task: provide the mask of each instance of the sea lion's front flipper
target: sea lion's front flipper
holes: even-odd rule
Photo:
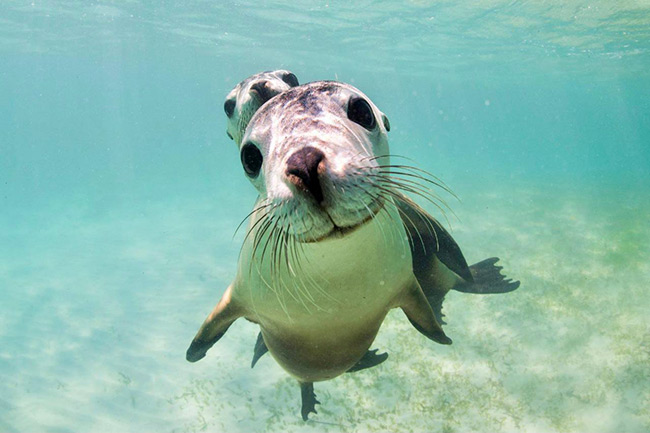
[[[412,256],[413,271],[430,305],[439,324],[446,324],[443,319],[442,306],[446,294],[458,284],[472,282],[473,276],[459,247],[455,241],[442,225],[408,197],[401,194],[395,197],[395,202],[398,207],[402,222],[407,232]]]
[[[312,412],[316,414],[317,412],[315,408],[315,405],[320,403],[316,398],[313,388],[313,382],[300,382],[302,406],[301,407],[301,414],[304,421],[308,421],[308,415]]]
[[[251,364],[251,368],[253,368],[257,362],[264,354],[268,352],[268,349],[266,345],[261,332],[259,332],[256,343],[254,349],[254,353],[253,358]]]
[[[378,355],[377,353],[378,349],[368,350],[358,362],[352,367],[345,372],[349,373],[354,372],[373,367],[382,363],[388,358],[388,354],[384,352]]]
[[[430,271],[433,255],[449,269],[460,277],[469,282],[473,281],[473,277],[460,248],[453,238],[436,219],[431,216],[417,204],[403,194],[399,194],[395,199],[395,203],[398,207],[402,222],[407,230],[411,249],[416,276],[420,281],[420,276],[426,276]],[[428,288],[423,285],[425,292]]]
[[[417,281],[414,278],[412,282],[405,290],[401,299],[400,306],[413,326],[421,333],[428,338],[441,344],[451,344],[452,340],[445,334],[435,317],[432,309]]]
[[[235,320],[243,315],[243,311],[232,299],[232,293],[233,285],[231,284],[227,289],[217,305],[206,319],[198,331],[186,353],[186,359],[191,362],[195,362],[203,358],[208,350],[223,336],[229,327]]]

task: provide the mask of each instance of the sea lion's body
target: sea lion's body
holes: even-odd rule
[[[267,252],[262,261],[251,262],[256,232],[251,233],[243,247],[234,292],[242,305],[247,305],[246,318],[259,324],[266,344],[274,358],[290,373],[303,382],[310,382],[330,379],[350,369],[369,349],[387,312],[399,304],[399,295],[412,280],[411,256],[405,231],[393,205],[386,204],[386,210],[345,236],[302,245],[299,260],[290,257],[291,262],[273,263],[273,256]],[[288,265],[295,269],[295,275],[288,269]],[[368,260],[358,260],[365,255]]]
[[[391,165],[387,139],[388,119],[364,94],[352,86],[335,82],[314,82],[280,93],[261,106],[251,120],[239,144],[244,171],[260,194],[254,209],[240,256],[236,278],[198,332],[187,352],[187,360],[198,361],[238,317],[243,317],[260,325],[261,336],[256,347],[256,356],[268,349],[281,366],[301,383],[303,404],[302,415],[305,420],[316,404],[312,383],[378,364],[387,358],[368,351],[388,311],[400,307],[416,329],[430,339],[442,344],[452,343],[440,326],[442,301],[450,289],[480,293],[502,293],[516,289],[520,283],[505,280],[491,259],[469,267],[456,243],[441,225],[405,196],[403,192],[421,192],[404,173],[405,166]]]

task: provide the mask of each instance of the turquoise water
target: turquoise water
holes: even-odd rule
[[[0,431],[650,431],[650,228],[650,4],[646,2],[515,2],[495,0],[462,5],[447,1],[341,2],[142,2],[4,1],[0,7]],[[446,199],[457,215],[450,217],[451,230],[470,263],[499,255],[508,275],[523,282],[514,294],[484,297],[453,292],[445,300],[446,331],[455,344],[442,347],[423,338],[397,310],[389,314],[374,345],[391,354],[382,366],[315,384],[321,406],[306,424],[299,417],[299,387],[269,356],[249,368],[257,327],[239,320],[201,363],[186,363],[185,352],[198,327],[233,278],[242,234],[232,237],[237,224],[251,209],[256,195],[243,173],[236,148],[225,135],[224,97],[237,82],[259,70],[291,69],[302,82],[333,78],[359,87],[391,119],[390,150],[416,160],[419,166],[440,176],[462,200]]]

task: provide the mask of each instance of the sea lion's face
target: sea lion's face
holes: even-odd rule
[[[228,118],[227,127],[227,134],[239,146],[245,130],[250,120],[255,113],[263,104],[276,95],[285,91],[292,87],[298,86],[298,81],[295,75],[287,70],[278,70],[274,71],[269,71],[256,74],[240,82],[227,96],[224,105],[224,110]]]
[[[240,149],[243,168],[247,176],[258,190],[262,199],[262,205],[268,205],[262,211],[284,232],[303,242],[311,242],[340,237],[373,218],[381,209],[390,188],[378,173],[381,165],[388,164],[388,119],[365,95],[352,86],[335,82],[315,82],[288,90],[269,101],[252,118],[244,136]]]

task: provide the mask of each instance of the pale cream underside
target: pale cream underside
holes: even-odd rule
[[[325,380],[346,371],[368,350],[388,310],[398,306],[401,293],[413,283],[412,262],[407,236],[393,202],[388,202],[376,217],[345,236],[313,243],[303,243],[298,248],[298,262],[290,255],[288,267],[284,258],[273,263],[270,245],[261,261],[264,238],[256,253],[255,260],[251,262],[255,232],[251,233],[242,248],[236,280],[233,285],[233,299],[244,308],[246,318],[259,324],[270,352],[286,370],[301,380]]]

